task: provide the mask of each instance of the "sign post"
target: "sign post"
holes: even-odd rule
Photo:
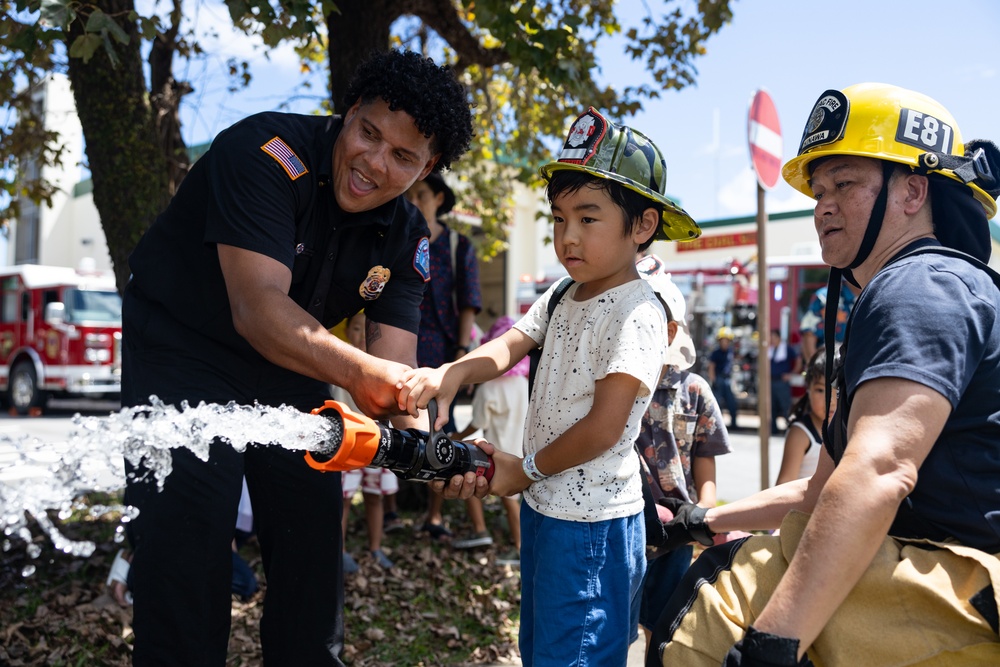
[[[765,191],[773,188],[778,182],[783,152],[783,148],[779,120],[773,100],[766,91],[758,89],[751,100],[748,116],[748,140],[752,165],[757,177],[758,310],[757,315],[758,346],[757,369],[757,390],[760,425],[760,477],[762,490],[769,487],[769,447],[771,432],[771,396],[770,365],[768,352],[770,333],[770,315],[769,311],[770,291],[767,257],[766,230],[768,219],[765,207]]]

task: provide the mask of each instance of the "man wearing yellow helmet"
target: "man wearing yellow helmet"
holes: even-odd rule
[[[780,536],[761,536],[707,551],[662,616],[652,640],[649,664],[694,665],[833,665],[1000,664],[998,597],[1000,582],[1000,486],[1000,277],[983,264],[990,256],[988,219],[996,213],[1000,152],[991,142],[963,140],[948,110],[926,96],[885,84],[863,84],[823,93],[808,120],[797,155],[782,172],[789,184],[816,199],[815,224],[825,261],[832,266],[830,290],[838,292],[841,274],[862,290],[851,316],[837,371],[838,406],[817,471],[812,478],[790,482],[726,506],[704,510],[677,503],[672,528],[679,544],[738,529],[781,529]]]

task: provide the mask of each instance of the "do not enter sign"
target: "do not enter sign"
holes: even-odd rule
[[[756,173],[759,184],[765,189],[771,189],[778,183],[783,153],[783,145],[777,111],[772,99],[768,93],[759,89],[752,98],[748,119],[748,138],[752,165]]]

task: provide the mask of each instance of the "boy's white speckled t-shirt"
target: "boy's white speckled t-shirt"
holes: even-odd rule
[[[582,302],[573,300],[580,283],[572,285],[557,306],[549,322],[547,307],[557,283],[533,305],[515,327],[539,343],[544,341],[527,418],[524,455],[540,451],[590,412],[594,400],[595,382],[612,373],[625,373],[642,381],[622,437],[612,448],[588,462],[532,484],[524,493],[525,501],[538,513],[563,520],[591,522],[630,516],[642,512],[643,504],[638,459],[633,446],[644,414],[665,363],[667,330],[664,312],[650,286],[639,278]]]

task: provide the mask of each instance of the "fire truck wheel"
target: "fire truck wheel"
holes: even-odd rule
[[[26,359],[16,363],[11,371],[9,383],[9,400],[13,409],[20,415],[27,415],[34,408],[41,408],[44,401],[44,395],[38,388],[36,372],[32,363]]]

